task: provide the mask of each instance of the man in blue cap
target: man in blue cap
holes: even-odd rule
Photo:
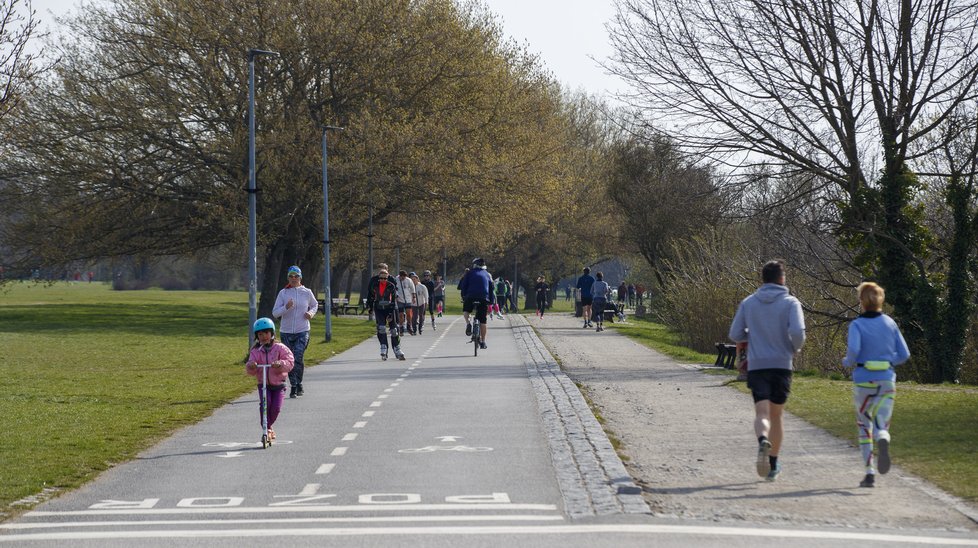
[[[302,272],[298,266],[290,266],[287,273],[288,283],[278,294],[273,309],[273,316],[280,319],[280,333],[282,341],[292,352],[294,357],[294,368],[289,372],[290,390],[290,399],[305,395],[302,384],[304,365],[304,352],[309,342],[310,330],[310,319],[315,316],[318,309],[318,302],[314,293],[308,288],[302,285]]]

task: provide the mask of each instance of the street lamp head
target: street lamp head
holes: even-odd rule
[[[327,125],[325,125],[321,127],[324,131],[328,130],[332,130],[343,131],[346,129],[343,127]]]
[[[279,56],[279,53],[277,52],[266,50],[256,49],[252,48],[247,51],[249,60],[253,60],[257,56],[262,55],[275,56]]]

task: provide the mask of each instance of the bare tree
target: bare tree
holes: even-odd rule
[[[42,69],[37,63],[38,53],[29,51],[28,45],[31,40],[38,38],[37,29],[39,22],[29,0],[21,8],[19,0],[4,0],[0,6],[0,120],[17,105],[20,99],[30,91],[32,82]]]
[[[761,161],[780,164],[782,173],[808,173],[841,189],[839,235],[844,243],[858,248],[862,274],[880,279],[911,338],[940,372],[942,336],[934,315],[939,305],[927,271],[928,235],[914,202],[921,185],[913,170],[955,136],[946,130],[955,111],[978,100],[978,2],[933,0],[880,2],[857,0],[703,0],[622,0],[611,33],[617,52],[613,70],[631,83],[635,92],[628,99],[661,125],[674,128],[682,144],[717,158],[743,165]],[[944,140],[925,139],[943,131]]]

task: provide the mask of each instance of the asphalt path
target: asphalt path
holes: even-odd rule
[[[402,338],[407,361],[381,361],[375,338],[305,371],[305,397],[288,400],[275,427],[278,438],[272,448],[261,449],[257,393],[248,394],[139,455],[135,460],[116,466],[85,487],[45,503],[14,520],[0,524],[0,544],[39,546],[249,546],[278,541],[291,546],[624,546],[780,546],[788,541],[801,546],[924,544],[978,546],[976,537],[945,532],[912,536],[895,532],[721,525],[704,521],[665,519],[654,517],[572,382],[562,372],[523,317],[491,321],[487,349],[475,358],[458,316],[439,319],[439,329]]]

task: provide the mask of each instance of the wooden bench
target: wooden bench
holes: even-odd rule
[[[360,314],[365,310],[365,306],[363,303],[359,304],[351,304],[347,298],[335,298],[331,300],[330,313],[335,316],[339,316],[341,313],[345,315],[350,314]],[[324,300],[319,298],[318,305],[319,312],[324,312]]]
[[[716,343],[716,347],[718,354],[714,366],[721,367],[721,366],[727,369],[733,369],[736,363],[737,355],[736,344]]]

